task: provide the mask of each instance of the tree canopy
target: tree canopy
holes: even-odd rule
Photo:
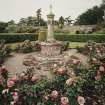
[[[21,18],[18,23],[14,23],[16,22],[13,20],[6,22],[0,22],[0,33],[7,33],[5,32],[12,33],[26,33],[24,32],[28,33],[32,33],[37,31],[40,25],[41,26],[46,26],[47,24],[45,20],[41,17],[41,9],[37,9],[36,14],[36,16],[30,16],[25,18]]]
[[[104,11],[103,9],[105,8],[105,5],[100,5],[102,6],[94,6],[93,8],[89,9],[85,12],[78,16],[78,18],[76,20],[75,24],[80,25],[92,25],[97,24],[103,21]]]

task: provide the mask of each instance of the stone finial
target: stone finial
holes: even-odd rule
[[[50,13],[52,13],[52,5],[51,3],[49,9],[50,7]]]

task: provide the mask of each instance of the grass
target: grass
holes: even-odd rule
[[[69,47],[70,48],[83,47],[85,47],[83,46],[87,43],[81,42],[70,42]],[[6,44],[12,48],[10,49],[13,49],[14,50],[18,44],[21,44],[22,42],[18,43],[16,43]]]
[[[83,47],[84,47],[86,43],[82,42],[70,42],[69,47],[70,48]]]
[[[20,45],[22,42],[18,43],[14,43],[8,44],[5,45],[10,46],[10,47],[13,51],[19,43]]]

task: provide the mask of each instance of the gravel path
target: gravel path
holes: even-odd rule
[[[24,60],[27,56],[37,54],[36,52],[34,53],[23,54],[17,53],[13,53],[11,58],[10,56],[5,62],[5,65],[8,69],[11,75],[12,74],[19,73],[25,70],[26,70],[26,66],[23,65],[23,62]],[[79,53],[77,53],[75,49],[73,49],[64,53],[68,53],[71,57],[73,55],[78,57],[80,60],[81,58],[81,60],[86,66],[86,63],[87,57]],[[40,70],[42,71],[37,71],[38,74],[43,74],[49,76],[50,76],[48,72],[50,71],[44,71]]]
[[[79,52],[78,54],[76,49],[73,49],[68,52],[71,56],[73,55],[77,57],[81,60],[82,64],[87,66],[88,67],[87,61],[87,57],[84,55],[80,53]]]
[[[12,57],[10,57],[5,61],[5,65],[8,69],[11,74],[19,73],[23,71],[20,70],[24,70],[26,68],[23,64],[23,62],[24,58],[28,55],[26,54],[22,54],[14,53],[13,52]]]

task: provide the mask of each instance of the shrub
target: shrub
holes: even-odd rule
[[[103,28],[99,30],[96,32],[99,34],[105,34],[105,28]]]
[[[38,40],[41,41],[45,41],[47,36],[47,32],[45,31],[40,31],[39,33]]]
[[[3,40],[5,40],[5,43],[11,43],[18,42],[22,42],[28,39],[29,40],[34,41],[38,39],[38,34],[32,33],[1,33],[0,35],[0,39]]]
[[[5,45],[5,41],[3,40],[1,40],[0,43],[0,64],[2,64],[4,60],[4,58],[8,56],[9,55],[11,51],[10,47]]]
[[[15,49],[16,52],[27,53],[35,51],[40,51],[41,49],[41,47],[39,43],[37,42],[32,42],[29,40],[25,40],[22,44],[18,44]]]
[[[30,68],[26,71],[18,75],[13,76],[10,78],[8,78],[8,71],[2,66],[0,66],[1,70],[0,71],[0,80],[3,79],[0,82],[0,104],[5,105],[10,105],[10,103],[14,103],[14,105],[39,105],[37,104],[46,105],[52,105],[56,104],[57,105],[79,105],[77,104],[82,105],[79,103],[84,103],[87,105],[93,105],[93,103],[97,103],[99,105],[104,105],[105,99],[105,93],[104,89],[105,85],[105,68],[102,69],[102,67],[100,68],[102,65],[96,65],[92,66],[88,69],[82,67],[82,65],[75,66],[72,71],[69,70],[65,72],[61,72],[61,70],[54,73],[54,79],[50,81],[46,78],[37,76],[38,75],[34,74],[34,69],[32,68]],[[70,75],[67,73],[71,72],[74,73],[74,75]],[[65,102],[63,99],[63,98],[67,100]],[[67,104],[60,104],[64,102]],[[80,101],[82,98],[82,102]]]
[[[61,33],[68,34],[70,33],[70,31],[61,29],[57,29],[53,32],[57,33]]]
[[[89,53],[89,51],[92,45],[93,46],[95,47],[96,44],[97,43],[91,40],[89,40],[84,47],[80,47],[76,46],[78,47],[76,48],[78,52],[83,54],[88,55]]]
[[[66,51],[69,47],[69,42],[67,41],[63,42],[62,43],[61,50],[64,51]]]
[[[65,64],[65,62],[61,61],[53,65],[55,67],[51,67],[53,77],[52,80],[50,80],[44,77],[41,77],[35,74],[35,72],[34,68],[28,68],[25,72],[19,73],[21,74],[11,76],[11,78],[8,74],[8,70],[3,66],[5,65],[0,65],[0,105],[95,105],[93,104],[100,105],[104,105],[105,103],[105,59],[103,59],[105,54],[105,44],[96,44],[92,41],[87,42],[87,46],[89,49],[88,55],[92,55],[87,57],[90,59],[89,67],[87,67],[83,66],[81,62],[74,56],[69,62]],[[97,56],[97,54],[101,55],[102,56]]]
[[[20,75],[16,75],[10,78],[8,78],[7,70],[2,66],[0,66],[1,69],[0,74],[2,81],[0,81],[0,104],[5,105],[10,105],[10,103],[13,103],[17,105],[39,105],[37,104],[46,105],[55,105],[53,104],[60,105],[79,105],[77,104],[81,105],[81,103],[85,103],[87,105],[93,105],[91,104],[96,103],[99,105],[104,105],[105,97],[105,93],[104,89],[105,85],[105,68],[103,69],[101,68],[100,70],[100,65],[95,65],[91,67],[88,69],[81,67],[83,65],[77,65],[79,66],[75,66],[73,70],[68,72],[72,72],[76,74],[70,76],[66,70],[66,72],[56,71],[54,75],[54,79],[51,81],[50,81],[46,78],[41,78],[34,74],[33,69],[34,68],[30,68],[25,72],[21,73]],[[67,103],[65,104],[60,104],[62,103]],[[98,77],[100,74],[100,78]],[[82,101],[79,100],[83,99],[82,100]]]
[[[75,33],[78,34],[80,34],[80,31],[77,30]]]
[[[86,42],[90,40],[92,40],[98,43],[100,43],[105,42],[105,35],[103,34],[94,35],[88,34],[85,35],[85,34],[71,35],[57,34],[55,34],[55,39],[60,41],[64,41],[77,42]]]
[[[86,48],[82,47],[77,46],[76,48],[79,53],[83,53],[85,49]]]

